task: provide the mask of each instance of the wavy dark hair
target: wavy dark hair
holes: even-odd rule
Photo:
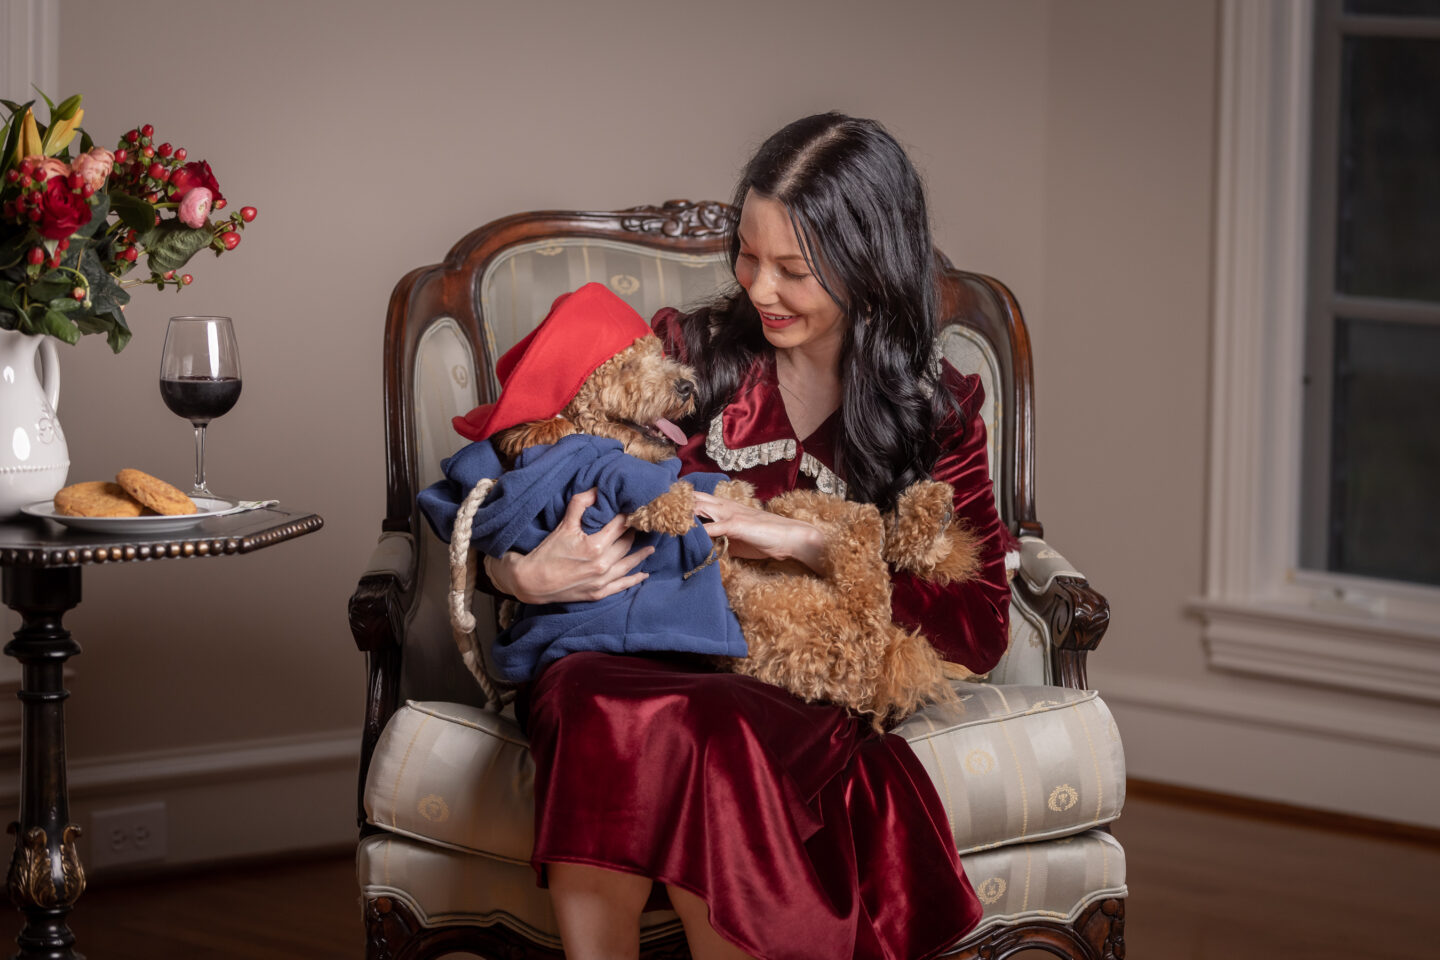
[[[940,386],[931,360],[937,309],[935,262],[923,182],[901,146],[878,123],[831,112],[794,121],[767,139],[744,169],[732,201],[737,216],[727,232],[732,270],[739,252],[738,213],[750,190],[785,205],[810,269],[841,309],[846,322],[841,357],[841,425],[836,445],[837,472],[847,482],[849,498],[891,508],[904,487],[928,476],[939,454],[936,430],[955,404]],[[684,328],[688,358],[700,373],[701,396],[689,429],[702,429],[741,388],[746,374],[767,346],[759,316],[743,289],[737,289],[700,310]]]

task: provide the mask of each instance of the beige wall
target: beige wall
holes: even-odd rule
[[[1201,590],[1217,52],[1215,3],[1186,0],[733,3],[256,2],[237,4],[63,2],[59,62],[62,93],[84,92],[88,129],[103,143],[139,122],[212,162],[227,197],[262,211],[237,253],[193,264],[196,284],[179,296],[140,290],[127,314],[137,337],[119,358],[93,339],[66,353],[62,416],[78,480],[136,465],[180,482],[191,468],[189,427],[162,408],[154,380],[167,315],[219,311],[237,317],[247,386],[238,408],[211,429],[211,483],[238,496],[270,496],[326,517],[323,532],[246,558],[134,565],[87,572],[84,603],[68,620],[81,644],[69,710],[71,755],[81,767],[127,758],[233,752],[239,746],[342,743],[361,720],[364,669],[345,628],[345,603],[376,534],[384,497],[379,370],[385,300],[403,272],[438,260],[465,231],[502,214],[541,207],[606,208],[680,197],[724,197],[749,150],[784,121],[828,107],[882,119],[910,148],[929,181],[938,241],[958,264],[997,275],[1013,287],[1030,319],[1038,377],[1039,511],[1051,539],[1112,598],[1115,622],[1091,675],[1104,692],[1113,683],[1133,773],[1304,802],[1279,780],[1221,768],[1192,776],[1214,744],[1183,717],[1150,715],[1124,692],[1164,684],[1209,684],[1228,697],[1255,685],[1208,672],[1186,602]],[[350,835],[342,771],[331,750],[338,785],[322,802],[339,808],[335,838]],[[1307,697],[1267,684],[1258,695]],[[1319,783],[1319,760],[1300,772]],[[1349,808],[1380,815],[1358,796]]]

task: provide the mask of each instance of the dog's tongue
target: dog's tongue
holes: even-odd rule
[[[667,419],[662,417],[656,420],[654,425],[659,430],[668,438],[678,445],[682,446],[686,443],[688,438],[677,426]]]

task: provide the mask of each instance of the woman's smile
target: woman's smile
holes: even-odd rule
[[[837,353],[845,331],[842,310],[813,273],[818,265],[813,252],[807,260],[787,209],[781,202],[751,191],[744,200],[738,232],[740,248],[734,266],[736,278],[760,316],[766,338],[777,351],[798,348],[824,356]]]

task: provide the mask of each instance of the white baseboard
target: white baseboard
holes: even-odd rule
[[[1208,685],[1198,686],[1136,673],[1104,671],[1091,679],[1117,718],[1130,775],[1193,788],[1440,829],[1440,808],[1433,803],[1434,783],[1440,783],[1440,724],[1387,710],[1384,701],[1367,702],[1318,689],[1307,702],[1297,702],[1290,686],[1284,698]]]
[[[353,846],[357,839],[356,812],[359,732],[343,731],[274,739],[238,742],[72,762],[68,769],[71,821],[83,828],[79,846],[82,863],[88,861],[94,812],[159,801],[166,805],[167,855],[152,867],[167,867],[296,854]],[[18,776],[11,771],[0,784],[0,804],[14,820],[18,812]]]

